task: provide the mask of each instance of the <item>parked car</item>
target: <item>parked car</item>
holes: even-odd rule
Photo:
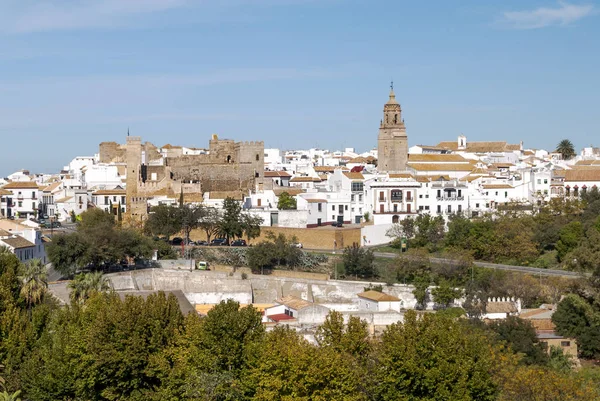
[[[239,239],[234,241],[231,244],[231,246],[236,247],[243,247],[248,245],[244,239]]]
[[[335,227],[343,227],[343,223],[341,222],[334,221],[333,223],[332,221],[332,226]]]
[[[171,240],[171,244],[175,246],[182,245],[183,243],[183,239],[179,237],[175,237]]]
[[[199,270],[210,270],[209,265],[209,263],[205,261],[198,261],[196,264],[196,269]]]
[[[196,245],[201,246],[207,246],[210,244],[206,241],[196,241]]]
[[[299,249],[303,248],[303,244],[301,243],[292,243],[291,245],[292,247],[301,248]]]
[[[228,245],[228,243],[227,239],[223,238],[216,238],[218,239],[214,239],[210,242],[210,246],[224,246]]]

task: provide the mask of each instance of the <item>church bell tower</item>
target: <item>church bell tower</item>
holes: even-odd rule
[[[402,112],[400,104],[396,100],[392,82],[390,86],[391,89],[388,102],[384,106],[384,114],[380,124],[378,139],[378,171],[383,172],[405,171],[408,155],[408,145],[405,125],[401,113]]]

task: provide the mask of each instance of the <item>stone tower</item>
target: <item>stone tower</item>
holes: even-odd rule
[[[396,101],[392,83],[388,102],[384,106],[384,115],[380,125],[378,139],[378,169],[380,172],[391,171],[401,171],[405,170],[408,156],[408,145],[405,125],[401,115],[401,105]]]
[[[126,194],[127,210],[130,214],[132,211],[132,202],[138,194],[138,186],[140,179],[140,170],[142,162],[142,150],[141,137],[132,136],[128,136],[126,144],[126,160],[127,164],[126,183]]]

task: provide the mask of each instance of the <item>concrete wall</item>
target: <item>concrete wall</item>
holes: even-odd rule
[[[271,303],[284,296],[292,295],[314,303],[330,305],[332,309],[349,310],[357,310],[358,299],[357,294],[363,291],[369,283],[361,282],[331,280],[327,281],[255,275],[248,275],[248,279],[242,279],[240,274],[230,275],[224,272],[157,269],[146,269],[131,272],[111,274],[107,275],[113,288],[117,291],[132,290],[182,290],[192,304],[201,303],[217,303],[225,299],[232,298],[244,303]],[[416,301],[412,293],[413,286],[395,285],[383,287],[385,292],[401,299],[403,308],[410,309],[414,308]],[[348,304],[348,308],[335,308],[333,304]]]
[[[334,245],[334,239],[337,243],[337,248],[341,249],[347,246],[351,246],[354,242],[361,243],[361,228],[338,228],[330,227],[308,228],[269,227],[261,227],[261,235],[250,242],[254,244],[267,240],[267,232],[273,232],[276,236],[282,233],[291,239],[294,235],[301,244],[307,249],[328,250],[332,250]],[[202,240],[206,240],[206,236],[204,232],[200,230],[193,230],[190,235],[190,238],[195,241]]]
[[[390,242],[393,239],[387,236],[386,237],[386,233],[394,224],[382,224],[380,225],[371,225],[365,226],[361,228],[361,233],[362,245],[370,245],[368,246],[385,244]]]
[[[280,227],[293,228],[306,228],[308,221],[308,210],[280,210],[278,213],[278,224]]]

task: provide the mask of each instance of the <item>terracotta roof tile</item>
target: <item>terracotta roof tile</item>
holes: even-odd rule
[[[371,290],[357,294],[359,295],[357,296],[363,298],[378,302],[396,302],[400,301],[400,299],[394,296],[377,291]]]
[[[291,296],[287,296],[279,299],[276,302],[281,305],[284,305],[292,309],[296,310],[300,310],[307,307],[312,305],[312,303],[297,297]]]
[[[33,247],[35,247],[35,244],[29,241],[22,237],[18,236],[17,237],[2,239],[0,242],[3,242],[13,248],[18,249]]]
[[[574,181],[600,181],[600,167],[578,167],[570,170],[566,170],[565,175],[565,182]]]
[[[474,168],[474,164],[460,163],[415,163],[408,166],[418,171],[472,171]]]
[[[491,141],[471,142],[467,141],[466,149],[463,151],[477,153],[500,152],[507,152],[511,151],[520,150],[520,145],[514,144],[508,144],[504,141]],[[458,151],[458,145],[457,141],[444,141],[446,142],[441,142],[436,146],[451,150]]]
[[[408,163],[420,163],[443,162],[449,162],[447,163],[456,162],[465,162],[469,161],[461,155],[457,154],[408,154]]]
[[[38,184],[35,182],[27,181],[29,182],[23,182],[15,181],[7,184],[2,187],[5,189],[39,189]]]
[[[358,172],[344,172],[343,175],[350,179],[357,180],[364,180],[365,177],[364,177],[362,173]]]

